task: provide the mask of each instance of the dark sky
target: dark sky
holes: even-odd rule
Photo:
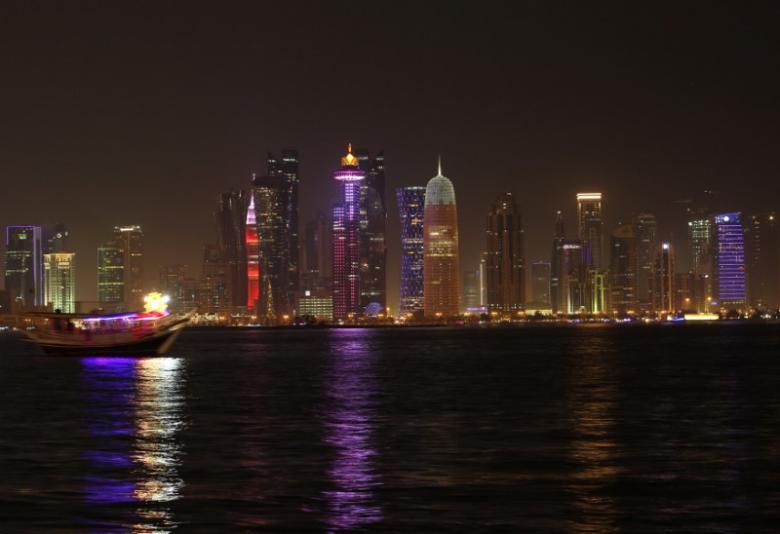
[[[604,192],[607,228],[643,209],[658,213],[662,235],[681,237],[684,229],[672,202],[706,188],[719,190],[725,208],[748,210],[780,208],[777,11],[757,11],[733,3],[726,7],[689,3],[518,2],[509,4],[441,2],[212,2],[200,9],[195,2],[26,2],[4,2],[0,20],[0,224],[64,222],[70,226],[79,264],[78,298],[94,299],[96,248],[115,224],[141,223],[147,235],[147,279],[155,281],[159,264],[183,262],[197,275],[203,243],[215,240],[212,213],[218,192],[246,186],[251,170],[263,171],[265,152],[293,146],[301,152],[302,221],[319,209],[327,210],[337,190],[330,175],[349,142],[375,150],[385,148],[389,186],[424,184],[435,172],[436,154],[442,153],[445,174],[454,181],[459,206],[464,268],[476,265],[483,244],[484,216],[494,196],[507,189],[516,193],[525,223],[528,261],[549,257],[554,209],[565,209],[570,233],[574,233],[574,194],[580,189]],[[392,203],[389,228],[391,306],[397,302],[398,253],[397,214]]]

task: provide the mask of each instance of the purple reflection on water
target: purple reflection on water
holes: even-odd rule
[[[336,457],[329,473],[334,489],[325,493],[329,508],[328,524],[332,530],[352,529],[382,520],[382,510],[375,502],[374,489],[381,484],[378,480],[373,463],[377,452],[371,443],[375,425],[376,409],[376,380],[372,373],[375,358],[371,353],[369,347],[371,332],[367,330],[355,329],[351,330],[334,330],[330,332],[332,365],[328,377],[327,395],[329,400],[325,421],[326,434],[325,441],[335,449]]]

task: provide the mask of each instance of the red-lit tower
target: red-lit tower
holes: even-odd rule
[[[256,220],[254,195],[250,195],[250,203],[247,211],[245,237],[247,260],[247,306],[251,312],[255,309],[257,300],[260,298],[260,286],[259,241]]]

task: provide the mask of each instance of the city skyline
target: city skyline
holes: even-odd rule
[[[138,223],[145,231],[146,284],[154,284],[159,265],[184,264],[194,273],[201,267],[204,243],[213,242],[213,197],[221,192],[246,188],[250,172],[264,173],[268,153],[294,147],[300,156],[300,224],[321,211],[328,214],[338,192],[331,178],[334,158],[347,142],[386,150],[386,195],[402,186],[424,184],[437,153],[445,158],[459,196],[470,200],[459,208],[462,272],[477,268],[484,242],[483,214],[496,195],[513,191],[523,218],[527,263],[549,259],[550,213],[562,208],[568,229],[576,229],[575,193],[598,190],[605,196],[604,234],[639,213],[650,212],[658,217],[658,236],[682,251],[685,235],[685,207],[675,201],[693,198],[705,190],[721,191],[722,210],[758,213],[776,210],[780,195],[778,160],[771,153],[777,112],[770,70],[756,50],[768,49],[769,28],[734,17],[731,10],[680,8],[674,20],[652,9],[628,26],[616,22],[628,14],[572,5],[564,12],[528,7],[518,13],[444,11],[425,4],[412,19],[368,5],[357,12],[330,7],[289,5],[262,14],[297,24],[269,26],[261,35],[253,31],[257,12],[231,13],[163,10],[152,20],[140,11],[115,18],[109,5],[77,18],[64,6],[44,14],[21,8],[6,17],[8,38],[20,43],[0,94],[4,101],[25,104],[7,109],[6,155],[0,162],[2,184],[26,184],[3,202],[0,225],[67,223],[73,250],[79,253],[77,291],[80,300],[95,300],[96,251],[104,228]],[[386,200],[388,305],[398,307],[400,246],[397,206]],[[175,20],[192,31],[210,25],[214,30],[173,42],[166,20]],[[333,34],[321,20],[352,25],[355,31]],[[103,20],[112,20],[112,38],[102,47]],[[287,72],[272,84],[262,82],[261,72]],[[338,66],[359,65],[351,83]],[[397,27],[409,28],[407,40],[397,40]],[[463,32],[474,36],[467,46],[456,39]]]

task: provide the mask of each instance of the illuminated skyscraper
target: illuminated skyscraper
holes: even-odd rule
[[[489,310],[513,311],[521,308],[525,300],[525,270],[523,250],[523,232],[521,218],[514,199],[511,193],[500,194],[494,202],[487,216],[486,245],[487,289]]]
[[[247,211],[245,226],[246,269],[247,283],[247,297],[246,306],[250,312],[255,312],[257,308],[260,297],[260,254],[258,232],[256,221],[255,201],[255,197],[252,193]]]
[[[674,257],[671,244],[667,242],[663,242],[657,250],[654,272],[653,294],[654,298],[653,303],[653,310],[659,312],[671,312],[675,311],[675,286]]]
[[[610,275],[611,281],[610,288],[610,303],[611,311],[624,315],[630,312],[635,312],[637,308],[636,279],[638,267],[636,229],[634,225],[627,224],[620,226],[613,231],[610,243],[610,256],[611,260]]]
[[[299,290],[301,265],[300,260],[299,217],[299,156],[296,150],[287,149],[281,151],[281,161],[271,154],[268,155],[268,176],[280,178],[279,202],[280,216],[283,223],[283,228],[278,247],[285,255],[285,267],[288,272],[279,278],[287,284],[285,300],[289,299],[289,295]]]
[[[51,306],[52,311],[58,310],[63,313],[75,313],[75,253],[57,252],[44,254],[45,304]]]
[[[475,269],[469,269],[464,272],[463,287],[463,296],[462,303],[463,307],[466,312],[472,312],[481,307],[480,282],[480,268]]]
[[[125,266],[123,249],[120,243],[115,240],[111,240],[103,244],[98,247],[98,301],[101,307],[113,311],[119,308],[123,307],[124,297],[124,270]]]
[[[564,222],[562,213],[559,209],[556,213],[551,259],[550,293],[551,305],[554,312],[561,313],[566,313],[566,297],[562,286],[564,270],[564,244],[566,240],[564,226]]]
[[[561,261],[562,263],[560,285],[560,294],[562,301],[558,310],[569,315],[586,311],[587,299],[587,267],[588,251],[581,243],[579,239],[565,239],[562,243]]]
[[[653,286],[655,259],[658,248],[656,235],[657,225],[655,215],[648,213],[641,213],[635,217],[634,222],[636,229],[638,270],[636,279],[637,299],[638,310],[647,311],[651,310],[653,299]]]
[[[748,267],[749,295],[751,305],[761,309],[774,309],[780,306],[780,237],[778,233],[776,216],[774,212],[751,216],[749,220],[748,237],[748,247],[749,256]]]
[[[360,251],[361,279],[360,283],[361,299],[361,308],[364,313],[374,313],[369,311],[384,310],[386,306],[386,219],[384,159],[383,151],[372,159],[368,150],[360,149],[355,152],[359,167],[365,174],[365,180],[361,183],[360,214]]]
[[[441,162],[439,162],[438,174],[428,182],[425,195],[424,224],[424,316],[429,317],[450,317],[458,315],[460,302],[459,295],[459,247],[456,199],[453,184],[441,171]]]
[[[271,323],[281,319],[283,315],[290,313],[290,285],[288,278],[291,272],[288,266],[289,241],[286,237],[286,224],[283,218],[286,183],[277,176],[253,177],[253,197],[257,237],[259,241],[259,270],[260,276],[259,303],[257,310],[260,322]]]
[[[424,303],[424,227],[425,187],[419,186],[409,186],[396,189],[396,193],[401,227],[401,274],[400,297],[400,314],[422,312]]]
[[[12,299],[16,305],[27,308],[44,305],[44,288],[42,242],[42,232],[40,226],[7,226],[6,230],[5,267],[5,289],[9,291]]]
[[[697,275],[711,275],[712,259],[711,241],[712,237],[712,220],[704,210],[690,210],[687,225],[688,231],[687,233],[692,272]]]
[[[591,260],[587,261],[587,265],[602,269],[606,268],[603,261],[603,249],[604,245],[603,234],[602,203],[602,193],[577,193],[578,225],[578,231],[580,240]]]
[[[124,278],[123,285],[124,292],[123,301],[129,310],[143,310],[144,284],[144,273],[143,256],[144,252],[142,227],[135,225],[128,225],[114,227],[114,241],[121,247],[124,264],[123,274]]]
[[[719,214],[713,217],[714,283],[718,305],[725,308],[733,308],[738,309],[746,305],[746,286],[744,232],[739,211]]]
[[[343,320],[361,314],[360,297],[361,270],[360,265],[360,212],[361,184],[365,177],[365,172],[358,167],[358,159],[354,156],[350,145],[346,156],[341,159],[341,168],[334,173],[334,179],[340,183],[342,188],[342,202],[333,207],[332,218],[332,269],[334,319]]]
[[[227,277],[230,305],[234,307],[245,307],[247,302],[247,274],[246,241],[245,230],[249,200],[247,194],[243,191],[229,191],[219,195],[217,209],[215,213],[219,251],[224,261]]]
[[[551,285],[551,262],[537,261],[531,264],[531,285],[532,301],[534,305],[543,307],[551,305],[551,297],[550,293]]]

